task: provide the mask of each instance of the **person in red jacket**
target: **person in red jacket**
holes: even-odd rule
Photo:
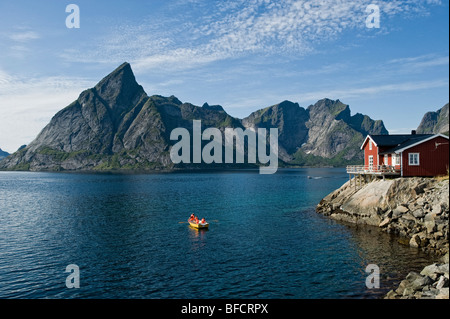
[[[205,218],[202,218],[201,222],[199,223],[204,224],[206,223]]]

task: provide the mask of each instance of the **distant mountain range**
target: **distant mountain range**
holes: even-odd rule
[[[444,134],[449,135],[449,105],[448,103],[437,111],[433,112],[427,112],[424,116],[418,128],[417,129],[417,133],[422,134],[435,134],[440,133]]]
[[[278,128],[279,140],[279,158],[281,166],[339,166],[362,163],[362,153],[359,148],[367,134],[388,134],[383,122],[362,114],[351,115],[350,107],[338,100],[323,99],[305,109],[295,103],[287,101],[261,109],[242,119],[235,118],[226,113],[222,106],[205,104],[201,106],[181,102],[175,96],[165,97],[157,95],[148,96],[135,79],[130,64],[124,63],[103,79],[93,88],[83,91],[77,100],[57,113],[50,122],[31,143],[1,161],[0,168],[10,170],[66,170],[70,171],[83,170],[95,171],[116,170],[155,170],[181,168],[198,168],[225,167],[225,164],[173,164],[170,158],[170,149],[177,141],[170,140],[170,132],[177,127],[183,127],[192,133],[192,120],[201,120],[203,130],[210,127],[218,128],[223,132],[225,128]]]
[[[0,148],[0,160],[9,155],[10,155],[9,153],[4,151]]]

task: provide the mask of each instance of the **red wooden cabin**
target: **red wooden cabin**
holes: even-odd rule
[[[366,174],[392,175],[409,176],[430,176],[447,175],[449,167],[449,137],[441,134],[417,134],[412,130],[412,134],[404,135],[368,135],[360,148],[364,151],[364,166],[357,169],[356,165],[349,173]]]

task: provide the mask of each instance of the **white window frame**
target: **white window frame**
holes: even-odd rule
[[[400,165],[401,161],[400,163],[400,154],[395,154],[394,159],[394,165]]]
[[[408,153],[408,165],[411,166],[419,166],[420,164],[420,153]]]
[[[368,166],[370,171],[374,170],[373,169],[373,165],[374,163],[373,159],[373,155],[369,155],[368,158]]]
[[[388,163],[388,158],[389,158],[388,154],[385,154],[384,157],[384,165],[386,166],[390,165]]]
[[[369,150],[372,150],[372,144],[373,144],[371,139],[369,139]]]

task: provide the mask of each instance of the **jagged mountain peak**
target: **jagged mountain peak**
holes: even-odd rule
[[[292,102],[287,100],[284,101],[276,105],[275,106],[279,108],[286,109],[300,108],[299,104],[297,103]]]
[[[77,100],[57,113],[31,144],[1,161],[0,169],[41,170],[69,170],[152,169],[170,168],[174,166],[169,157],[169,149],[175,142],[170,139],[170,135],[174,128],[182,127],[191,130],[193,119],[201,120],[203,127],[232,128],[277,128],[279,140],[279,158],[286,163],[299,164],[315,164],[316,158],[338,161],[320,162],[338,164],[362,158],[359,149],[364,133],[375,133],[376,129],[384,129],[383,121],[373,121],[369,117],[358,114],[352,117],[349,106],[338,100],[322,99],[305,109],[298,104],[287,100],[254,112],[242,120],[228,115],[220,105],[210,105],[206,103],[200,106],[182,102],[174,96],[166,97],[158,95],[148,96],[136,80],[130,64],[125,62],[105,77],[92,88],[82,92]]]
[[[216,111],[223,112],[225,111],[221,105],[209,105],[206,101],[202,106],[203,109],[211,110]]]
[[[307,109],[310,114],[324,113],[328,113],[337,119],[346,119],[350,117],[350,110],[349,105],[342,103],[339,99],[333,100],[328,98],[324,98],[309,106]]]
[[[437,133],[444,133],[448,134],[449,130],[449,105],[448,103],[438,110],[434,112],[427,112],[423,117],[418,128],[417,129],[417,133],[421,134],[430,133],[436,134]]]
[[[117,109],[121,112],[128,110],[130,106],[136,104],[143,95],[146,95],[144,89],[137,82],[133,72],[129,63],[125,62],[105,77],[93,88],[98,95],[111,110]]]
[[[100,93],[102,89],[120,84],[124,82],[128,82],[132,81],[137,84],[131,66],[128,62],[125,62],[119,66],[113,71],[103,78],[95,87]]]

